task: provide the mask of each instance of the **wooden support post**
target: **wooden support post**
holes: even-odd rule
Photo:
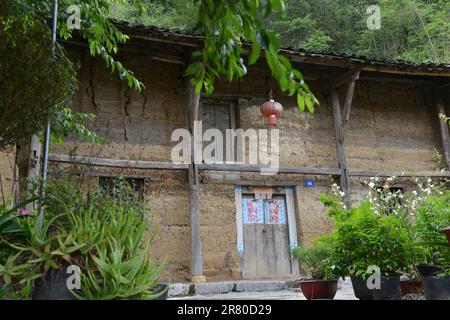
[[[447,169],[450,169],[450,145],[449,126],[444,120],[439,117],[439,121],[441,137],[443,146],[444,153],[446,164]],[[438,88],[434,92],[433,96],[438,114],[442,114],[446,115],[445,105],[442,93]]]
[[[347,163],[345,154],[344,143],[340,140],[341,132],[342,121],[340,104],[339,100],[339,96],[336,88],[334,82],[331,85],[332,104],[334,123],[335,129],[336,143],[339,166],[341,171],[340,180],[340,185],[342,190],[345,194],[345,201],[347,208],[350,208],[349,193],[349,183]]]
[[[198,171],[194,162],[195,157],[194,138],[194,122],[200,120],[200,95],[195,95],[195,89],[188,77],[186,80],[186,90],[187,124],[192,136],[191,161],[188,172],[189,188],[189,202],[190,224],[191,252],[191,281],[195,283],[206,282],[206,279],[203,274],[203,268],[201,244],[200,227],[199,189]]]
[[[18,204],[29,198],[31,196],[36,196],[38,191],[33,188],[39,178],[40,172],[41,144],[36,134],[23,139],[16,145],[16,152],[14,178],[17,183],[14,187],[14,203]],[[30,203],[25,206],[28,211],[37,208],[37,203]]]
[[[351,108],[353,99],[356,82],[358,79],[360,74],[360,70],[356,70],[353,74],[347,89],[346,97],[344,106],[342,123],[339,137],[341,142],[344,143],[345,136],[347,131]]]

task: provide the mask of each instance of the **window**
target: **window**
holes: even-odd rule
[[[235,115],[235,107],[233,103],[225,101],[221,101],[208,99],[205,99],[202,104],[202,117],[203,133],[208,129],[213,128],[219,129],[225,137],[226,129],[232,129],[236,128]]]
[[[105,190],[109,193],[112,193],[116,184],[120,181],[123,180],[127,182],[134,190],[137,198],[139,200],[143,200],[144,192],[144,179],[142,178],[126,177],[108,177],[102,176],[100,177],[99,178],[99,186]]]
[[[231,102],[207,99],[202,102],[202,128],[203,134],[209,129],[217,129],[221,132],[223,139],[222,143],[223,148],[223,152],[221,156],[217,155],[214,150],[211,155],[219,162],[227,160],[226,158],[227,150],[235,150],[235,146],[233,146],[233,142],[227,141],[226,136],[226,129],[236,129],[235,105]],[[215,138],[211,138],[211,141],[205,141],[203,145],[204,148],[212,142]],[[237,155],[235,151],[233,155]],[[234,156],[234,161],[236,156]]]

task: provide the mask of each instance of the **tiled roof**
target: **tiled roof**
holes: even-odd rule
[[[394,67],[418,69],[430,71],[443,72],[445,73],[450,72],[450,64],[438,64],[430,62],[419,63],[397,59],[392,59],[376,57],[371,57],[362,55],[342,53],[331,51],[311,51],[300,48],[284,47],[281,51],[287,54],[314,58],[315,57],[330,60],[351,62]],[[131,24],[125,21],[113,20],[115,24],[122,28],[138,31],[150,34],[154,36],[182,38],[187,38],[201,42],[203,38],[202,34],[189,30],[171,29],[154,26],[148,26],[140,24]]]

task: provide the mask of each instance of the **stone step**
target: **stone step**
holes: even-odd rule
[[[237,281],[212,282],[191,284],[187,283],[175,283],[170,285],[168,296],[171,297],[179,297],[186,296],[190,294],[202,295],[215,294],[221,294],[233,292],[253,292],[272,291],[285,290],[288,286],[286,281],[272,280],[243,280]]]

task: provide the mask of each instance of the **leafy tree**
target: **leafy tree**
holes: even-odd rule
[[[272,15],[262,20],[265,28],[274,32],[285,46],[301,47],[310,50],[327,50],[347,53],[408,60],[420,62],[428,61],[450,63],[450,2],[446,0],[293,0],[286,0],[286,10],[280,15]],[[139,18],[124,7],[112,13],[115,18],[173,28],[188,28],[192,30],[195,26],[193,18],[198,9],[190,7],[192,0],[166,1],[167,6],[158,3],[158,9],[153,9],[143,13]],[[369,16],[366,11],[369,5],[379,5],[381,14],[381,28],[377,30],[369,30],[367,26],[367,20]],[[115,7],[122,7],[115,2]]]
[[[53,0],[18,0],[14,2],[2,2],[1,33],[7,45],[1,47],[5,52],[1,56],[1,83],[6,89],[0,108],[4,116],[0,120],[1,143],[0,147],[15,143],[21,138],[34,133],[44,126],[48,119],[56,120],[57,132],[68,133],[61,126],[67,125],[68,121],[84,118],[71,115],[68,120],[63,111],[64,103],[70,96],[74,88],[74,67],[66,57],[63,50],[59,46],[53,55],[50,40],[50,18],[53,6]],[[285,11],[285,0],[258,1],[254,0],[191,0],[190,5],[186,2],[181,3],[175,8],[188,8],[197,14],[196,29],[205,34],[204,49],[194,52],[194,61],[187,71],[187,75],[192,77],[197,93],[204,89],[207,93],[214,91],[214,81],[223,76],[229,81],[245,76],[247,68],[243,59],[248,51],[246,40],[254,45],[248,63],[256,63],[263,48],[267,62],[282,90],[290,95],[296,94],[300,109],[314,111],[314,104],[318,102],[304,81],[301,73],[293,67],[287,59],[278,53],[281,43],[274,33],[263,28],[262,19],[270,16],[271,12],[281,13]],[[144,86],[115,56],[128,37],[109,19],[115,3],[130,7],[127,12],[135,17],[154,8],[168,12],[162,5],[166,1],[137,0],[59,0],[59,8],[58,35],[63,39],[70,39],[76,33],[65,24],[72,13],[66,10],[73,5],[80,7],[81,19],[81,29],[76,31],[77,35],[87,42],[91,55],[101,57],[110,69],[135,90],[140,91]],[[24,101],[18,101],[16,92],[25,94]],[[47,60],[37,63],[28,57],[37,57]],[[80,121],[71,124],[74,129],[79,128]],[[15,110],[12,107],[11,100],[17,101]],[[30,43],[30,48],[25,48]]]
[[[0,5],[0,40],[2,44],[0,50],[0,148],[14,144],[26,137],[40,130],[49,119],[54,119],[63,108],[64,103],[71,95],[75,87],[76,82],[74,66],[66,57],[62,48],[57,45],[53,53],[49,29],[44,20],[38,17],[31,19],[28,13],[19,7],[3,1]]]

